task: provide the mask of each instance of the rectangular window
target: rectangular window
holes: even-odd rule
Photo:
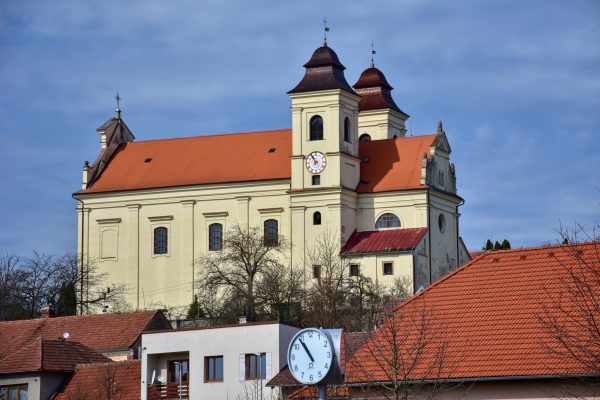
[[[0,400],[28,400],[28,384],[18,384],[16,385],[0,386]]]
[[[254,354],[256,353],[245,354],[245,380],[251,380],[266,379],[266,353]]]
[[[321,277],[321,266],[317,265],[314,265],[313,268],[313,278],[318,279]]]
[[[359,265],[357,264],[350,264],[350,276],[355,277],[359,276]]]
[[[209,357],[205,357],[205,382],[223,382],[223,356],[211,356]]]
[[[384,262],[383,265],[383,275],[393,275],[393,263],[391,262]]]
[[[178,383],[180,378],[181,373],[181,382],[188,382],[189,376],[189,360],[185,359],[186,360],[172,360],[168,361],[168,382],[173,383]]]
[[[312,175],[312,185],[320,185],[320,175]]]

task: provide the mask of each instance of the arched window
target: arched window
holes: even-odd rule
[[[378,218],[376,222],[375,228],[377,229],[386,228],[396,228],[401,226],[399,218],[395,215],[391,213],[385,213]]]
[[[154,253],[155,255],[166,254],[168,253],[168,231],[166,227],[158,227],[154,229],[153,234],[154,244],[153,242]]]
[[[370,135],[365,133],[365,134],[360,135],[359,140],[361,142],[371,141],[371,139]]]
[[[442,214],[441,213],[438,217],[438,226],[441,233],[444,233],[446,225],[445,216]]]
[[[317,211],[318,212],[314,212],[313,217],[313,225],[321,225],[321,213]]]
[[[351,142],[351,131],[350,120],[347,116],[344,121],[344,140],[347,142]]]
[[[317,140],[323,140],[323,118],[317,115],[311,118],[310,123],[310,135],[309,139],[312,141]]]
[[[267,246],[278,246],[278,221],[274,219],[269,219],[264,222],[264,244]]]
[[[223,229],[222,224],[218,223],[214,223],[209,225],[209,251],[217,251],[222,250],[223,238]]]

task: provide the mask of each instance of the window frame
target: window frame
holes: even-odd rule
[[[152,227],[152,252],[153,256],[169,256],[169,247],[170,242],[169,237],[169,227],[161,224],[162,225],[157,225]],[[164,252],[157,252],[157,232],[164,232]]]
[[[352,277],[356,277],[360,276],[360,265],[356,263],[351,263],[353,264],[349,264],[349,276]],[[353,271],[353,267],[354,268],[356,269],[356,273],[354,275]]]
[[[172,380],[172,373],[171,366],[175,366],[174,362],[175,363],[183,363],[185,362],[187,364],[185,373],[186,379],[182,379],[181,383],[189,383],[189,368],[190,366],[189,359],[175,359],[173,360],[168,360],[167,363],[167,382],[170,383],[179,383],[179,381],[177,380]]]
[[[219,222],[213,222],[208,225],[208,251],[222,251],[223,247],[223,224]],[[218,246],[217,246],[213,248],[213,242],[215,238],[213,238],[213,231],[214,233],[213,226],[216,230],[218,226],[219,241]]]
[[[344,141],[348,143],[352,143],[351,136],[351,125],[349,117],[345,117],[344,122]]]
[[[365,142],[370,141],[372,140],[370,135],[368,133],[364,133],[359,136],[359,142]]]
[[[309,121],[309,141],[313,141],[324,140],[324,123],[323,119],[319,114],[312,116]],[[317,122],[320,121],[320,132],[317,130],[318,126],[314,126],[313,124]]]
[[[223,355],[217,355],[215,356],[204,356],[204,382],[207,383],[224,382],[224,359]],[[216,379],[217,373],[217,360],[221,358],[221,379]],[[209,378],[211,367],[213,373],[214,379]]]
[[[279,221],[273,218],[269,218],[263,221],[263,242],[265,246],[270,247],[275,247],[279,245]]]
[[[318,174],[311,176],[311,182],[312,186],[317,186],[321,185],[320,179],[320,175]]]
[[[440,232],[441,233],[445,233],[446,227],[446,221],[445,217],[443,213],[440,213],[438,216],[438,228]]]
[[[313,214],[313,225],[321,225],[322,223],[322,216],[320,212],[319,211],[315,211]]]
[[[382,261],[382,275],[387,276],[393,276],[394,274],[394,262],[392,261]],[[388,273],[386,273],[386,266],[389,265],[390,267],[390,272]]]
[[[245,360],[245,380],[265,380],[267,375],[266,372],[267,367],[266,364],[266,352],[260,352],[260,356],[255,353],[246,353],[244,358]],[[255,374],[251,375],[250,371],[250,367],[253,362]],[[259,369],[259,361],[261,365]]]
[[[402,224],[400,219],[397,215],[392,212],[383,212],[376,220],[375,225],[375,229],[394,229],[401,228]],[[382,224],[385,224],[385,226],[379,226],[380,222],[380,220]],[[393,224],[396,220],[397,222],[397,226],[393,225]],[[391,218],[386,221],[389,215]],[[389,223],[391,222],[392,224]]]
[[[18,383],[16,384],[12,384],[0,385],[0,391],[4,390],[4,399],[8,399],[9,392],[9,388],[16,388],[16,400],[20,400],[21,398],[21,390],[24,386],[26,393],[27,391],[27,399],[31,398],[29,396],[28,383]]]

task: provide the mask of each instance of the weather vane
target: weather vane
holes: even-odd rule
[[[374,44],[372,40],[371,45],[371,66],[374,67],[374,57],[376,53],[375,49],[374,48]]]
[[[120,111],[120,105],[121,97],[119,95],[118,90],[115,97],[114,97],[117,103],[117,111]]]
[[[324,26],[324,44],[327,45],[327,32],[331,31],[330,30],[330,29],[327,25],[327,19],[325,16],[323,20]]]

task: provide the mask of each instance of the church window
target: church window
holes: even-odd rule
[[[311,141],[318,140],[323,140],[323,118],[317,115],[311,118],[310,123],[310,139]]]
[[[278,246],[278,221],[274,219],[269,219],[264,222],[264,242],[265,246]]]
[[[321,225],[321,213],[317,211],[318,212],[314,212],[313,217],[313,225]]]
[[[362,134],[359,138],[359,141],[362,142],[372,141],[371,140],[371,139],[370,135],[365,133],[366,134]]]
[[[359,276],[359,265],[357,264],[350,264],[350,275],[351,277],[355,277]]]
[[[166,227],[158,227],[153,230],[154,242],[154,255],[168,254],[168,231]]]
[[[320,185],[320,175],[312,175],[312,185]]]
[[[350,120],[347,116],[344,121],[344,140],[347,142],[351,142],[351,131]]]
[[[393,263],[391,262],[384,262],[383,265],[383,275],[393,275]]]
[[[218,251],[222,250],[223,236],[223,229],[222,224],[218,223],[214,223],[209,226],[209,251]]]
[[[438,217],[438,226],[441,233],[444,233],[446,225],[445,216],[442,214],[441,213]]]
[[[378,218],[376,222],[375,228],[377,229],[388,228],[397,228],[401,227],[401,224],[399,218],[395,215],[391,213],[385,213]]]

